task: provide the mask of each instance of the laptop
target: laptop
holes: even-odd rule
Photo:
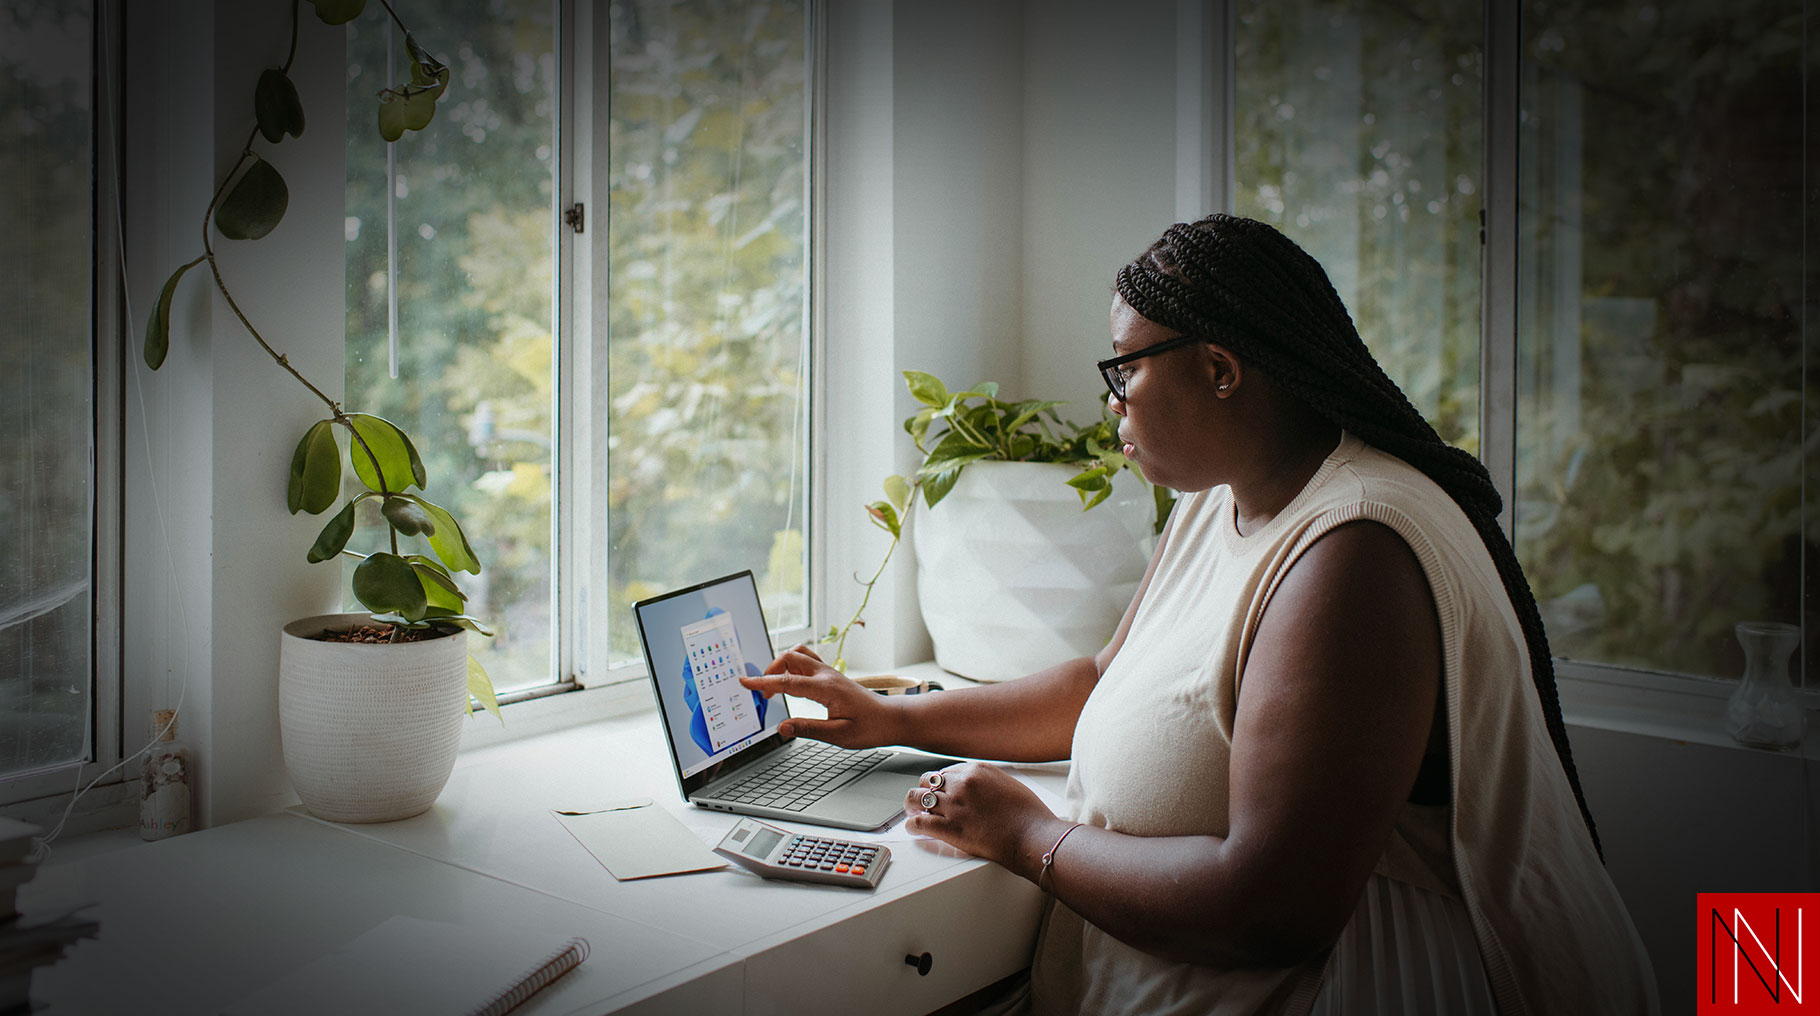
[[[952,764],[957,760],[901,750],[847,750],[807,738],[783,739],[776,729],[790,714],[783,694],[767,699],[738,683],[741,675],[759,675],[775,656],[752,572],[748,570],[634,603],[633,610],[673,766],[684,798],[697,806],[741,814],[859,830],[879,829],[898,818],[907,795],[923,773]]]

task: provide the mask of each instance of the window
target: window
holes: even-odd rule
[[[1348,0],[1299,0],[1293,3],[1244,2],[1237,5],[1235,43],[1235,213],[1271,223],[1302,244],[1325,267],[1365,341],[1386,370],[1447,441],[1478,450],[1481,297],[1478,228],[1482,193],[1482,16],[1476,8],[1443,0],[1410,4],[1355,3]]]
[[[532,0],[493,0],[425,14],[411,31],[452,67],[452,82],[429,128],[388,146],[371,130],[371,95],[400,76],[388,17],[373,9],[350,27],[347,235],[347,402],[399,422],[419,443],[435,497],[461,519],[484,570],[464,583],[471,610],[498,633],[475,646],[501,693],[600,679],[641,658],[629,608],[639,597],[751,567],[775,629],[807,629],[808,11],[803,2],[680,4],[625,0],[595,8]]]
[[[347,405],[391,419],[413,436],[431,479],[428,495],[459,518],[484,570],[462,579],[470,613],[485,620],[496,636],[469,640],[501,694],[561,679],[556,604],[559,549],[553,536],[558,472],[555,385],[558,369],[556,299],[559,62],[556,7],[548,0],[492,0],[488,3],[426,7],[410,30],[451,68],[450,86],[429,127],[388,146],[374,129],[372,95],[407,76],[393,22],[377,4],[348,26],[347,264]]]
[[[107,359],[119,349],[109,337],[110,308],[96,301],[113,273],[104,263],[113,231],[98,229],[97,23],[93,3],[0,1],[0,238],[0,317],[7,325],[0,347],[0,430],[9,437],[0,456],[0,534],[9,550],[0,557],[0,778],[12,779],[79,766],[91,757],[96,731],[90,721],[119,691],[104,648],[110,624],[103,616],[115,593],[105,564],[111,551],[102,496],[115,488],[103,471],[112,449],[105,436],[114,411]]]
[[[1754,0],[1660,4],[1606,0],[1566,10],[1535,1],[1523,4],[1519,177],[1516,545],[1537,592],[1557,656],[1653,670],[1736,677],[1744,664],[1732,627],[1739,620],[1803,621],[1803,569],[1818,516],[1802,485],[1814,420],[1805,416],[1805,309],[1811,277],[1806,266],[1805,72],[1802,6]]]
[[[1506,496],[1516,548],[1539,600],[1556,657],[1607,667],[1734,678],[1743,667],[1732,624],[1749,618],[1802,622],[1811,497],[1804,485],[1809,433],[1805,381],[1804,63],[1801,10],[1766,2],[1665,4],[1612,0],[1566,7],[1534,0],[1523,3],[1514,108],[1489,108],[1483,58],[1486,7],[1330,0],[1267,4],[1245,0],[1234,7],[1235,210],[1276,223],[1328,266],[1368,345],[1445,439],[1477,452],[1481,404],[1516,408],[1486,418],[1485,428],[1515,437],[1515,475],[1495,476]],[[1481,209],[1493,203],[1484,156],[1493,131],[1509,131],[1515,166],[1494,168],[1516,183],[1515,272],[1482,275]],[[1515,348],[1495,357],[1480,316],[1497,292],[1515,303]]]
[[[750,567],[773,630],[807,628],[808,389],[807,10],[803,2],[674,4],[657,0],[622,0],[611,5],[608,104],[609,257],[606,553],[610,575],[608,658],[617,665],[641,657],[629,606],[639,598]]]

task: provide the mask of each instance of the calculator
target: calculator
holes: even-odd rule
[[[889,848],[879,844],[800,834],[751,819],[741,819],[714,849],[716,853],[766,878],[828,883],[869,889],[876,888],[891,859]]]

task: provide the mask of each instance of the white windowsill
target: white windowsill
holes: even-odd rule
[[[1569,724],[1706,746],[1820,761],[1820,697],[1809,691],[1804,696],[1808,711],[1807,731],[1801,746],[1780,750],[1745,746],[1733,740],[1724,730],[1724,708],[1735,685],[1729,682],[1683,676],[1626,671],[1614,668],[1590,667],[1563,661],[1557,666],[1557,681],[1564,720]]]

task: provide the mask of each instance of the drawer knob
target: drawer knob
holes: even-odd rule
[[[905,955],[904,963],[915,968],[920,976],[927,976],[931,969],[933,961],[930,953],[924,952],[919,955],[913,954]]]

